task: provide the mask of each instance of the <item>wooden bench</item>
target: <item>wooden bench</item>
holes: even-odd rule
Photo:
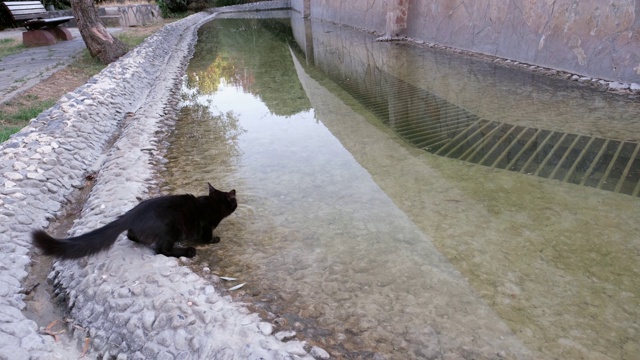
[[[71,16],[67,16],[51,18],[47,18],[47,12],[43,4],[39,1],[7,1],[2,4],[5,7],[15,23],[23,26],[29,31],[23,32],[23,43],[27,46],[33,46],[50,45],[54,44],[59,40],[71,40],[73,37],[67,29],[57,26],[75,18]]]

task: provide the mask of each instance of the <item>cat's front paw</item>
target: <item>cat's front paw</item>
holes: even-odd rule
[[[194,257],[196,254],[196,249],[193,247],[187,247],[186,249],[185,247],[185,252],[184,256],[190,258]]]
[[[220,238],[217,236],[213,236],[211,237],[202,239],[202,243],[207,244],[217,243],[220,242]]]

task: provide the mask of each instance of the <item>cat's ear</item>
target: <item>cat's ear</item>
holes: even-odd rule
[[[227,193],[227,200],[235,200],[236,198],[236,192],[234,188],[232,191],[231,189],[231,191]]]
[[[216,190],[210,183],[206,183],[208,184],[209,191],[209,195],[213,195],[214,193],[218,191],[219,190]]]

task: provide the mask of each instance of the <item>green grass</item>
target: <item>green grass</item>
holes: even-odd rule
[[[83,48],[83,51],[75,62],[69,65],[69,69],[83,73],[88,77],[90,77],[98,73],[107,66],[103,64],[96,58],[92,58],[88,50]],[[122,41],[131,49],[141,43],[149,36],[148,34],[142,35],[133,35],[129,33],[123,32],[115,35],[115,37]]]
[[[69,69],[73,71],[77,71],[89,77],[90,77],[98,73],[107,66],[103,65],[98,58],[92,58],[89,53],[89,51],[85,48],[77,59],[77,60],[68,66]]]
[[[139,35],[135,35],[128,33],[124,33],[120,32],[122,33],[118,33],[114,36],[123,42],[131,49],[136,46],[143,42],[144,40],[148,35],[141,36]]]
[[[14,113],[8,113],[0,109],[0,123],[9,124],[14,124],[27,122],[33,118],[37,117],[41,112],[51,107],[55,104],[54,100],[37,101],[37,99],[27,98],[29,100],[34,101],[27,104],[22,103],[18,104],[20,107],[18,111]],[[8,103],[9,106],[14,104]]]
[[[14,113],[10,113],[0,110],[0,143],[6,141],[9,137],[11,135],[19,131],[32,119],[38,116],[43,111],[51,107],[55,104],[55,100],[43,100],[31,99],[35,101],[26,104],[22,103],[18,104],[20,109]]]
[[[0,39],[0,59],[6,56],[13,54],[18,53],[22,51],[26,48],[21,42],[15,39],[11,38],[7,38],[5,39]]]
[[[8,140],[11,135],[18,132],[22,128],[20,127],[3,127],[1,128],[0,129],[0,143],[5,141]]]

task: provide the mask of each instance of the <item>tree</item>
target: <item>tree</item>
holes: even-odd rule
[[[71,5],[73,14],[76,19],[79,30],[91,56],[96,57],[104,64],[108,64],[116,60],[128,51],[126,44],[118,39],[111,36],[99,18],[93,0],[71,0]]]

